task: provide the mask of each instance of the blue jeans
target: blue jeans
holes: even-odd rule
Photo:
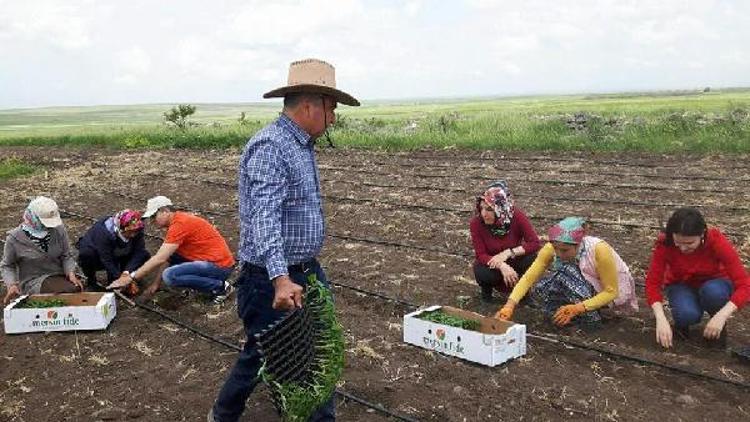
[[[275,290],[265,269],[255,266],[245,264],[236,283],[238,313],[243,322],[247,340],[236,362],[224,384],[213,407],[214,418],[218,422],[236,422],[244,410],[246,401],[258,383],[257,373],[261,366],[260,355],[256,349],[255,334],[261,331],[285,314],[285,312],[274,310],[272,306]],[[333,396],[308,420],[322,422],[335,421],[335,409]],[[307,274],[300,269],[294,269],[289,267],[289,275],[295,283],[305,287],[307,283]],[[312,260],[308,272],[316,274],[318,280],[328,287],[328,282],[322,269],[317,261]]]
[[[171,287],[191,288],[209,294],[215,295],[224,293],[224,282],[232,273],[233,268],[222,268],[210,262],[204,261],[186,261],[178,256],[170,262],[183,262],[174,264],[163,271],[162,276],[163,281]]]
[[[668,285],[666,289],[673,319],[676,327],[684,328],[696,323],[700,322],[704,311],[712,315],[719,311],[729,300],[733,290],[733,286],[729,280],[721,278],[709,280],[703,283],[698,289],[682,283],[676,283]]]

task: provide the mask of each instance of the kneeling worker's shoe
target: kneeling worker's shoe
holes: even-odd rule
[[[224,284],[224,292],[218,294],[214,296],[212,300],[214,304],[223,304],[229,296],[233,293],[234,289],[233,285],[228,282],[229,281],[225,281]]]

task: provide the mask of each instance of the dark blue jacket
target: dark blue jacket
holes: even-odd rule
[[[98,260],[106,270],[108,279],[113,280],[119,277],[123,270],[131,271],[135,270],[151,256],[145,248],[145,237],[143,229],[128,242],[124,242],[115,234],[109,231],[105,226],[105,222],[109,217],[104,217],[95,223],[78,241],[76,245],[79,251],[79,260],[83,266],[86,261],[90,262]]]

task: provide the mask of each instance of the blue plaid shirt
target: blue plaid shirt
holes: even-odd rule
[[[318,170],[311,137],[285,115],[281,115],[278,119],[261,130],[249,140],[241,157],[239,165],[240,260],[266,268],[271,279],[288,273],[288,266],[305,262],[317,256],[322,247],[324,239],[324,222]]]

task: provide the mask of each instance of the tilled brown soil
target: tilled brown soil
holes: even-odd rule
[[[701,205],[709,221],[728,231],[748,262],[750,226],[747,157],[738,156],[558,155],[430,150],[398,154],[357,150],[323,149],[318,153],[329,236],[321,258],[330,280],[421,305],[456,305],[467,295],[469,309],[489,315],[496,309],[480,305],[470,269],[471,257],[468,223],[474,198],[492,178],[507,178],[522,207],[541,233],[557,219],[567,215],[590,216],[594,233],[611,243],[631,267],[641,284],[657,227],[677,205]],[[493,369],[433,353],[402,343],[402,317],[410,308],[337,286],[337,311],[347,335],[347,365],[340,389],[417,420],[442,421],[590,419],[601,420],[742,420],[750,417],[748,389],[531,337],[527,356]],[[118,316],[106,331],[0,336],[0,421],[87,420],[202,421],[236,356],[232,350],[201,338],[157,316],[119,302]],[[212,220],[235,249],[238,238],[235,178],[239,151],[152,151],[130,152],[36,148],[3,148],[3,155],[14,155],[45,167],[36,176],[0,183],[0,230],[14,228],[29,197],[43,193],[56,199],[65,211],[97,218],[125,207],[144,208],[146,199],[160,193]],[[641,299],[642,310],[634,317],[608,321],[601,330],[589,333],[551,328],[533,309],[521,309],[516,317],[531,333],[566,338],[630,356],[665,363],[723,379],[750,383],[750,369],[726,351],[711,349],[697,338],[666,352],[655,344],[652,314]],[[164,292],[157,297],[157,305],[184,321],[231,342],[241,344],[244,335],[233,304],[209,305],[199,298]],[[339,420],[378,421],[388,418],[355,402],[338,400]],[[277,420],[262,388],[251,397],[244,420]],[[746,310],[729,321],[731,347],[750,343],[750,321]],[[64,221],[74,239],[92,223],[87,218],[68,216]],[[151,238],[149,246],[157,249],[159,241]]]

